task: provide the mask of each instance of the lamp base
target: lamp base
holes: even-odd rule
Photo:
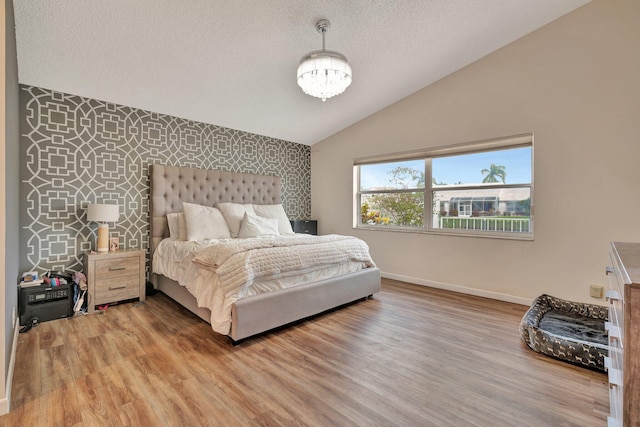
[[[96,249],[98,253],[104,253],[109,251],[109,227],[107,223],[100,223],[98,226],[97,245],[97,249]]]

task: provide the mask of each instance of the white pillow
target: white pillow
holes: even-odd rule
[[[183,203],[183,207],[186,226],[187,240],[192,241],[196,241],[217,239],[230,238],[229,230],[223,216],[219,210],[215,208],[191,203]]]
[[[268,235],[278,235],[278,221],[274,219],[262,217],[246,212],[245,214],[238,234],[238,238],[247,238]]]
[[[186,225],[184,215],[181,211],[180,213],[175,213],[167,214],[167,218],[170,236],[171,238],[176,239],[182,241],[186,241],[187,239]]]
[[[216,206],[221,212],[228,226],[232,238],[237,238],[244,216],[246,212],[253,214],[255,213],[251,204],[240,204],[227,202],[215,204]]]
[[[282,205],[283,204],[263,205],[255,205],[254,203],[253,208],[255,213],[260,216],[263,217],[276,219],[278,222],[278,226],[279,234],[284,235],[295,234],[292,229],[289,218],[287,216]]]

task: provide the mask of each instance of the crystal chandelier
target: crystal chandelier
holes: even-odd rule
[[[299,85],[305,93],[314,97],[321,98],[323,102],[328,98],[341,94],[352,83],[352,71],[345,56],[337,52],[325,50],[325,34],[331,26],[330,22],[325,19],[321,19],[316,24],[317,31],[322,34],[322,50],[313,51],[304,56],[301,60],[297,70],[297,81]]]

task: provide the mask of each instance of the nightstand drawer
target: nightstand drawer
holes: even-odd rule
[[[85,253],[84,258],[84,265],[88,283],[88,313],[95,311],[95,306],[109,303],[137,298],[141,301],[145,301],[145,251],[133,249],[110,252],[105,254]]]
[[[135,275],[139,274],[139,259],[136,257],[128,257],[130,258],[125,258],[106,260],[96,260],[95,264],[96,272],[96,276],[100,278],[105,277],[113,278],[122,276]]]
[[[113,277],[109,278],[108,276],[97,280],[95,286],[95,292],[94,305],[135,298],[139,297],[139,286],[140,280],[137,273],[132,275],[126,276]]]

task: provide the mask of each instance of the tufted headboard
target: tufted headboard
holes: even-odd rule
[[[150,165],[151,180],[150,185],[151,194],[150,209],[150,254],[152,255],[158,243],[169,235],[166,214],[183,211],[182,203],[186,202],[209,206],[213,206],[220,202],[229,202],[245,204],[282,204],[281,193],[281,177],[222,171],[197,169],[184,167],[157,165]]]

